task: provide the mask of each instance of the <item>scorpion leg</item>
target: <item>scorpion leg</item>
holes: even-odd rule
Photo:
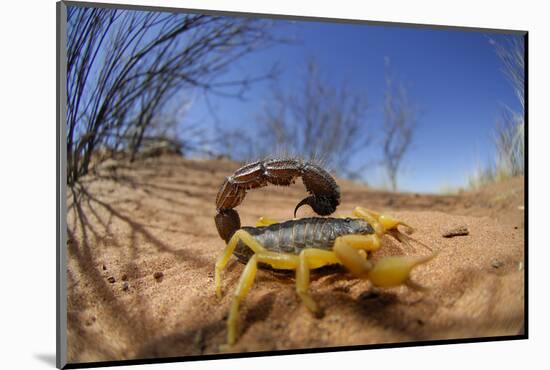
[[[274,224],[278,223],[278,221],[262,216],[263,217],[258,218],[257,222],[256,223],[256,227],[268,226]]]
[[[233,298],[229,315],[227,322],[227,343],[230,345],[234,344],[236,339],[237,323],[240,302],[243,300],[249,291],[254,281],[257,270],[257,256],[253,255],[248,262],[241,276],[235,292]]]
[[[226,246],[222,254],[217,261],[215,267],[215,286],[216,294],[220,299],[221,295],[221,271],[225,268],[239,240],[241,240],[256,253],[264,250],[263,246],[262,246],[248,233],[241,229],[235,232]]]
[[[296,270],[296,291],[307,308],[314,314],[319,314],[319,308],[311,297],[308,291],[310,282],[310,270],[318,268],[327,265],[336,264],[340,264],[339,260],[333,252],[329,251],[312,248],[305,249],[297,256],[291,254],[262,251],[257,254],[258,262],[269,264],[271,267],[279,269]]]
[[[309,311],[316,315],[321,313],[318,306],[309,293],[310,275],[310,270],[318,268],[327,265],[341,263],[333,252],[317,249],[303,249],[299,256],[299,262],[296,271],[296,288],[297,294],[301,297],[302,301]]]
[[[367,277],[366,273],[372,269],[372,263],[366,259],[366,253],[359,253],[362,251],[374,251],[380,248],[380,241],[378,235],[346,235],[336,238],[333,249],[334,253],[342,264],[354,275],[361,278]]]
[[[318,307],[311,297],[308,291],[310,280],[310,270],[319,268],[323,266],[334,264],[340,264],[340,262],[333,252],[314,248],[309,248],[302,250],[298,257],[292,254],[269,252],[267,251],[258,253],[258,261],[268,264],[273,268],[282,269],[296,269],[296,291],[308,309],[315,314],[319,313]]]
[[[266,251],[263,246],[254,239],[250,234],[243,230],[238,230],[233,236],[216,264],[216,292],[219,298],[221,294],[220,274],[229,259],[239,240],[241,240],[250,248],[255,252],[248,262],[242,274],[234,294],[227,322],[227,344],[232,345],[236,339],[238,314],[240,302],[245,298],[251,287],[254,281],[257,270],[257,263],[260,262],[266,263],[275,268],[282,269],[296,269],[298,262],[298,258],[293,255]]]
[[[394,256],[381,259],[378,263],[374,264],[359,254],[358,248],[363,249],[367,249],[373,246],[372,242],[365,240],[365,247],[350,242],[350,238],[344,237],[340,237],[335,240],[333,251],[336,255],[342,264],[349,269],[352,274],[360,278],[365,278],[371,281],[375,285],[381,287],[391,287],[400,285],[406,282],[409,277],[411,271],[414,267],[427,262],[433,258],[435,254],[428,256]]]
[[[270,264],[272,267],[280,269],[296,269],[298,262],[298,258],[294,255],[270,252],[268,251],[261,251],[257,254],[253,255],[247,264],[241,276],[233,297],[229,315],[227,321],[227,344],[231,345],[235,343],[237,336],[237,322],[239,314],[239,307],[241,302],[247,295],[254,281],[257,270],[257,263],[260,262]]]
[[[227,322],[227,344],[231,345],[235,343],[237,331],[237,323],[240,304],[248,293],[254,281],[256,275],[258,262],[268,264],[274,268],[289,270],[296,270],[296,290],[299,295],[306,306],[311,312],[315,314],[319,313],[319,308],[309,294],[310,270],[330,264],[339,264],[340,262],[333,252],[316,249],[307,249],[301,252],[300,256],[284,253],[278,253],[264,250],[260,245],[259,251],[250,258],[242,274],[234,294]],[[250,240],[245,236],[243,241],[250,247],[256,249],[257,246],[249,245]],[[237,237],[242,237],[242,235],[237,235]]]

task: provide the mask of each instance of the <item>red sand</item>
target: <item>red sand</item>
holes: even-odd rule
[[[68,198],[68,359],[69,363],[217,353],[226,336],[225,323],[233,290],[244,266],[233,260],[223,274],[224,297],[218,301],[213,290],[213,266],[224,245],[214,227],[215,197],[222,180],[239,166],[229,161],[188,161],[173,156],[147,160],[130,166],[112,162],[85,178],[77,202],[69,189]],[[344,199],[336,214],[349,213],[357,204],[390,213],[417,227],[414,237],[440,251],[434,260],[412,272],[412,281],[425,289],[404,286],[385,290],[373,288],[369,282],[355,279],[340,268],[327,268],[312,275],[311,294],[326,313],[321,319],[313,317],[296,296],[293,275],[260,271],[250,293],[241,308],[240,336],[232,351],[257,351],[379,343],[390,343],[452,338],[469,338],[520,334],[524,319],[524,269],[523,178],[517,178],[477,192],[443,196],[378,192],[361,185],[339,180]],[[250,192],[238,210],[244,225],[251,225],[262,215],[282,220],[290,218],[295,205],[306,194],[300,182],[289,188],[270,187]],[[416,251],[385,237],[382,249],[373,256],[425,253],[420,246]],[[467,227],[469,235],[444,238],[443,233],[455,227]],[[301,216],[310,214],[303,208]]]

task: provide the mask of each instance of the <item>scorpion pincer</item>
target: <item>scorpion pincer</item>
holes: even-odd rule
[[[220,236],[227,244],[215,267],[215,288],[217,296],[221,298],[221,273],[233,253],[239,261],[246,264],[234,294],[227,322],[227,345],[235,344],[237,336],[237,323],[239,306],[253,284],[258,267],[267,267],[278,270],[294,270],[296,274],[296,291],[305,305],[313,314],[318,315],[321,311],[309,293],[310,271],[328,265],[343,265],[356,277],[369,280],[374,286],[389,287],[401,285],[407,281],[413,268],[432,259],[436,255],[420,256],[396,256],[383,258],[375,264],[367,259],[367,252],[377,251],[381,245],[381,237],[387,234],[402,242],[414,241],[429,249],[430,248],[398,230],[398,225],[413,230],[410,226],[390,216],[359,207],[355,208],[352,217],[341,218],[323,217],[313,217],[291,220],[279,223],[262,218],[258,220],[256,227],[241,227],[239,215],[233,208],[241,203],[247,190],[265,186],[269,184],[287,186],[294,182],[297,177],[301,177],[310,195],[298,203],[294,212],[302,205],[307,204],[319,215],[326,216],[334,212],[340,201],[340,190],[332,176],[318,165],[295,159],[273,159],[249,164],[240,168],[222,184],[217,196],[216,203],[218,212],[215,221]]]

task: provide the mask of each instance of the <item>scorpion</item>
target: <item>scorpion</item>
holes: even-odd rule
[[[383,258],[373,265],[366,254],[380,249],[382,236],[387,234],[402,242],[415,241],[431,251],[429,247],[398,230],[398,226],[402,226],[412,232],[412,227],[394,217],[356,206],[352,217],[312,217],[296,219],[296,212],[302,205],[309,205],[318,216],[327,216],[333,213],[340,203],[340,189],[332,176],[319,165],[311,162],[291,158],[287,159],[269,159],[248,164],[238,169],[222,183],[216,198],[217,212],[215,222],[219,235],[227,244],[215,265],[215,289],[217,297],[221,299],[221,273],[233,254],[241,262],[246,264],[234,293],[227,321],[227,346],[236,343],[239,307],[253,284],[258,267],[276,270],[294,270],[296,278],[296,292],[307,309],[316,316],[320,316],[321,310],[309,293],[310,271],[329,265],[344,265],[354,277],[368,280],[375,286],[384,288],[397,286],[406,283],[413,268],[432,259],[436,253],[426,256],[395,256]],[[294,183],[297,177],[301,177],[309,196],[300,201],[294,209],[294,219],[280,223],[261,216],[255,227],[241,226],[238,213],[234,210],[243,200],[248,190],[266,186],[270,184],[284,186]]]

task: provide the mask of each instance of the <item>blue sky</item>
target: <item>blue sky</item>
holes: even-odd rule
[[[282,71],[277,84],[284,91],[296,89],[303,78],[306,62],[310,57],[315,59],[322,75],[331,84],[347,83],[357,91],[364,91],[369,101],[369,110],[366,123],[376,132],[383,122],[384,74],[384,59],[389,58],[394,77],[406,86],[409,96],[421,111],[411,149],[403,164],[403,168],[398,177],[399,190],[421,192],[439,192],[445,187],[459,187],[465,185],[468,177],[477,167],[490,164],[494,157],[493,132],[503,105],[519,110],[520,106],[512,88],[502,71],[502,64],[489,40],[504,41],[507,36],[501,34],[357,24],[293,21],[275,21],[275,34],[297,41],[289,44],[280,44],[250,55],[233,67],[223,79],[241,78],[245,74],[263,74],[275,61]],[[268,103],[271,96],[269,83],[257,83],[250,88],[244,101],[211,96],[209,104],[225,128],[255,125],[262,106]],[[385,181],[384,171],[376,164],[381,158],[380,142],[375,138],[374,143],[356,156],[352,163],[373,162],[371,169],[363,175],[368,184],[381,187]],[[215,120],[202,96],[196,96],[186,118],[187,122],[198,122],[213,129]]]

